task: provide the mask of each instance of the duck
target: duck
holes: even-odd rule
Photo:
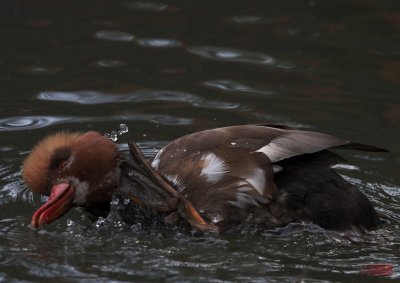
[[[267,230],[286,226],[292,223],[312,223],[326,230],[365,233],[378,227],[380,219],[370,200],[355,186],[347,181],[334,170],[334,165],[347,162],[332,149],[349,149],[372,152],[387,152],[382,148],[354,142],[323,133],[302,130],[283,125],[261,124],[236,125],[204,130],[180,137],[160,149],[152,159],[147,160],[135,143],[129,142],[129,155],[120,152],[114,142],[98,132],[59,132],[46,137],[35,146],[22,164],[22,180],[31,191],[48,197],[47,201],[33,213],[30,226],[37,228],[48,225],[64,215],[75,206],[79,206],[90,212],[109,206],[113,193],[128,199],[141,208],[150,210],[163,216],[163,222],[167,225],[186,223],[197,231],[221,233],[248,222]]]

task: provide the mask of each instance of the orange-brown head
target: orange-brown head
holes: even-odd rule
[[[72,206],[77,205],[91,207],[102,205],[110,201],[112,193],[118,185],[119,171],[119,153],[114,143],[97,132],[77,133],[68,133],[62,132],[50,136],[44,139],[38,144],[34,148],[23,164],[22,171],[22,178],[27,187],[34,192],[49,196],[47,203],[37,210],[32,218],[31,225],[37,227],[50,223],[65,214]]]

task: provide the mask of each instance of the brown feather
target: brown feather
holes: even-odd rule
[[[65,147],[69,147],[74,145],[82,134],[83,133],[75,133],[61,132],[50,136],[44,139],[38,144],[34,147],[30,155],[26,159],[23,164],[22,169],[22,176],[23,180],[32,191],[40,193],[44,193],[44,189],[48,180],[47,176],[49,172],[49,167],[53,153],[55,152],[57,148]]]

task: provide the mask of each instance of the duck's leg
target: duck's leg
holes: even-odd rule
[[[207,223],[202,217],[192,203],[168,183],[154,168],[150,166],[137,145],[133,143],[129,143],[130,152],[132,157],[132,162],[125,161],[122,167],[123,171],[122,174],[129,179],[129,182],[123,182],[123,177],[121,183],[124,184],[120,189],[123,194],[136,203],[143,206],[149,207],[157,211],[162,211],[171,212],[164,220],[167,224],[177,222],[181,216],[194,228],[202,232],[219,232],[219,227],[211,223]]]
[[[188,221],[189,224],[196,229],[202,232],[210,232],[217,233],[221,232],[219,227],[214,224],[206,222],[199,213],[189,200],[180,195],[180,199],[178,210],[179,214]]]

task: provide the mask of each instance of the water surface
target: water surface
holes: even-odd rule
[[[400,7],[397,1],[227,1],[52,1],[3,1],[0,10],[0,85],[0,195],[0,281],[17,281],[34,282],[48,280],[94,282],[297,282],[377,282],[400,280],[400,233],[400,152],[398,144],[400,137]],[[59,130],[96,131],[109,133],[125,122],[130,130],[117,141],[121,151],[127,152],[126,141],[137,141],[147,157],[151,157],[168,142],[186,133],[215,127],[256,122],[273,122],[322,132],[391,149],[390,154],[374,154],[346,151],[339,152],[353,165],[337,167],[338,172],[361,189],[385,217],[386,223],[362,239],[348,239],[311,225],[298,224],[274,231],[254,231],[250,229],[234,235],[200,235],[184,228],[166,228],[154,223],[124,223],[117,212],[128,205],[117,198],[113,200],[111,215],[93,222],[80,209],[74,209],[66,216],[46,228],[34,230],[29,227],[30,217],[45,199],[27,191],[21,181],[20,166],[34,144],[45,135]],[[393,275],[385,278],[360,275],[360,266],[370,263],[388,263],[393,265]]]

